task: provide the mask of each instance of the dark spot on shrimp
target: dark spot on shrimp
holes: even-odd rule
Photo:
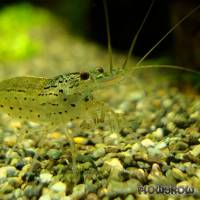
[[[16,90],[19,92],[25,92],[25,90]]]
[[[4,107],[2,104],[1,107]]]
[[[104,72],[104,68],[102,67],[98,67],[97,70],[99,73],[103,73]]]
[[[77,105],[72,103],[71,106],[74,107]]]
[[[38,114],[37,117],[40,118],[40,114]]]
[[[59,114],[62,114],[62,112],[59,112]]]
[[[13,108],[14,107],[10,107],[11,111]]]
[[[34,111],[30,110],[28,111],[32,112]]]
[[[67,98],[64,98],[63,101],[67,101]]]
[[[67,113],[67,110],[65,110],[65,113]]]
[[[21,106],[20,108],[19,106],[19,110],[22,110]]]
[[[84,72],[80,73],[80,76],[81,80],[87,80],[89,77],[89,73],[87,72]]]
[[[63,89],[60,89],[59,92],[62,93],[63,93]]]
[[[89,101],[89,97],[87,95],[84,99],[85,102]]]
[[[24,96],[24,100],[27,100],[26,96],[25,98]]]
[[[17,100],[17,97],[14,97],[15,100]]]
[[[58,106],[58,104],[53,104],[53,103],[50,105],[54,106]]]

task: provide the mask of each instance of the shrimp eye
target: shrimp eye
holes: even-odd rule
[[[87,72],[84,72],[80,73],[80,76],[81,80],[87,80],[89,77],[89,73]]]
[[[104,73],[104,68],[102,67],[98,67],[97,70],[99,73]]]

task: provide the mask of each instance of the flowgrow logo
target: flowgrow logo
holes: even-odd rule
[[[142,186],[144,185],[138,185],[138,193],[151,194],[158,194],[175,195],[189,195],[194,194],[194,189],[193,187],[185,186],[177,186],[161,185],[148,185]]]

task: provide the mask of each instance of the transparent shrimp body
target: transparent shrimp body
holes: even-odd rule
[[[92,93],[95,90],[111,84],[113,84],[120,79],[115,76],[111,76],[101,68],[92,71],[79,73],[79,72],[64,74],[51,79],[32,77],[19,77],[6,80],[0,83],[0,111],[4,112],[13,117],[36,122],[45,122],[53,125],[57,125],[78,119],[86,119],[103,111],[103,104],[97,101],[94,97]]]

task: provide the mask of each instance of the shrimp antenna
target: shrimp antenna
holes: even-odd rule
[[[132,53],[134,48],[139,35],[149,15],[155,1],[156,0],[152,0],[152,1],[144,18],[138,30],[133,39],[131,43],[131,45],[129,49],[128,54],[125,60],[123,66],[122,64],[122,69],[126,69],[125,68]]]
[[[108,46],[109,60],[110,69],[110,73],[112,73],[113,68],[112,55],[112,48],[111,43],[110,28],[109,21],[108,12],[108,8],[106,0],[103,0],[104,9],[106,24],[107,38],[108,42]]]
[[[198,6],[194,8],[184,17],[173,26],[160,40],[146,53],[137,63],[136,66],[139,66],[146,58],[162,41],[171,33],[182,23],[189,17],[194,13],[200,8],[200,3]]]

